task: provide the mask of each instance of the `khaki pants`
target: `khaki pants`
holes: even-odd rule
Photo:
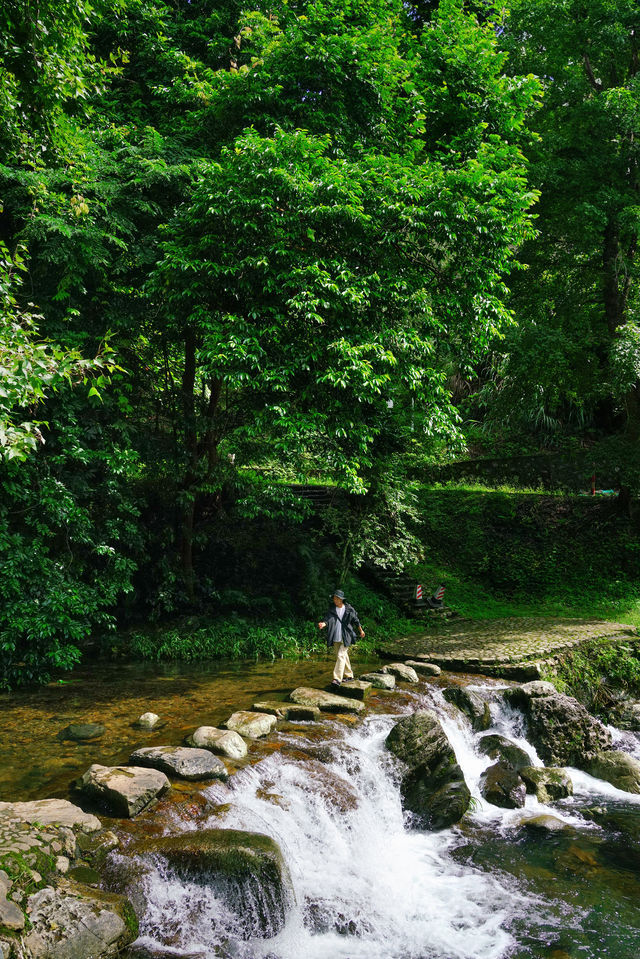
[[[336,661],[333,676],[334,680],[342,682],[343,678],[352,679],[353,673],[348,653],[348,648],[341,642],[333,644],[336,652]]]

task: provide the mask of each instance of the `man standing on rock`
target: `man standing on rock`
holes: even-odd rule
[[[358,615],[353,607],[345,602],[344,591],[336,590],[332,597],[332,601],[323,621],[318,623],[319,629],[327,628],[327,649],[335,648],[336,654],[336,661],[333,676],[332,685],[341,686],[343,679],[348,682],[354,679],[353,673],[348,653],[349,646],[356,642],[356,628],[361,639],[366,634],[361,626]]]

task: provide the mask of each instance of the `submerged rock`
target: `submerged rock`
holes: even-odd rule
[[[521,827],[535,832],[558,833],[571,833],[575,832],[574,828],[569,824],[561,820],[554,816],[546,814],[526,816],[521,820]]]
[[[135,816],[157,798],[165,794],[170,789],[170,783],[165,774],[157,770],[138,767],[110,767],[94,764],[76,781],[75,788],[80,794],[103,805],[113,815],[128,818]]]
[[[405,665],[412,668],[415,672],[423,675],[436,676],[440,675],[442,671],[438,665],[420,660],[407,660]]]
[[[501,808],[515,809],[524,807],[526,795],[526,789],[525,784],[519,775],[512,766],[501,761],[491,766],[482,773],[480,781],[481,792],[485,799],[490,803]]]
[[[299,687],[290,694],[290,700],[295,703],[316,706],[323,712],[338,713],[342,712],[359,714],[364,712],[365,706],[363,702],[325,691],[306,687]]]
[[[59,739],[76,741],[80,742],[98,739],[104,735],[105,731],[105,726],[99,723],[83,723],[79,724],[71,724],[64,728],[59,734]]]
[[[395,676],[390,674],[376,673],[373,672],[365,674],[360,677],[361,680],[368,683],[375,688],[390,690],[395,689],[396,684],[396,680]]]
[[[228,779],[228,772],[222,761],[206,749],[183,747],[161,746],[140,748],[132,753],[129,760],[132,765],[158,769],[167,774],[184,780],[193,781],[205,779]]]
[[[400,784],[404,808],[413,814],[415,823],[423,828],[435,830],[447,827],[460,820],[468,808],[470,800],[470,793],[452,748],[436,715],[429,710],[407,717],[394,726],[386,740],[387,748],[410,767]]]
[[[290,877],[280,849],[276,842],[266,835],[227,829],[213,829],[148,840],[135,849],[140,854],[151,854],[162,858],[184,879],[213,889],[235,915],[237,926],[235,933],[247,941],[255,937],[270,938],[279,933],[294,902],[294,896]]]
[[[419,682],[419,678],[416,670],[412,667],[403,663],[390,663],[392,664],[387,664],[380,669],[380,672],[394,675],[397,680],[414,684]]]
[[[587,763],[582,767],[590,774],[609,783],[622,790],[636,794],[640,793],[640,764],[635,758],[628,754],[617,750],[606,750],[598,753]]]
[[[206,749],[215,754],[227,756],[232,759],[243,759],[247,754],[247,745],[238,732],[230,730],[222,730],[216,727],[200,726],[185,740],[188,745]]]
[[[61,880],[58,888],[46,887],[33,894],[28,901],[28,912],[32,927],[24,939],[27,955],[43,959],[98,959],[117,955],[123,947],[137,939],[138,923],[130,903],[123,897]]]
[[[249,711],[245,711],[241,710],[233,713],[225,723],[227,729],[232,730],[245,737],[251,739],[255,739],[263,737],[267,735],[276,727],[277,719],[274,715]]]
[[[279,719],[290,721],[317,721],[320,716],[320,710],[314,706],[308,706],[286,702],[276,702],[266,701],[264,702],[254,703],[252,707],[252,711],[267,713],[275,716]]]
[[[539,802],[546,804],[559,799],[565,798],[573,794],[573,782],[565,769],[554,767],[542,767],[526,766],[518,768],[518,773],[525,783],[528,793],[534,793]]]
[[[600,721],[594,717],[574,698],[557,692],[551,683],[533,682],[505,691],[505,698],[524,710],[528,722],[529,736],[543,761],[551,766],[563,766],[570,765],[585,769],[597,753],[611,746],[612,738],[610,733]]]
[[[445,689],[443,694],[446,701],[455,705],[470,719],[474,731],[483,731],[491,727],[491,716],[488,703],[476,693],[463,687],[453,686]]]
[[[478,747],[480,752],[492,758],[501,758],[510,764],[514,769],[518,770],[522,767],[531,765],[532,757],[523,749],[502,735],[496,734],[491,734],[483,737],[479,740]]]

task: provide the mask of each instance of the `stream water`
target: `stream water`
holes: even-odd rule
[[[155,814],[163,833],[220,826],[264,833],[279,842],[291,875],[296,900],[283,929],[273,938],[247,940],[233,905],[216,895],[213,887],[187,882],[158,864],[143,882],[148,908],[130,958],[147,956],[246,959],[512,959],[637,959],[640,954],[640,874],[625,857],[625,839],[596,825],[584,813],[593,806],[621,809],[635,820],[640,836],[640,799],[573,769],[574,796],[546,807],[529,795],[524,810],[506,811],[490,805],[479,796],[479,777],[491,761],[477,751],[477,739],[466,719],[442,698],[442,687],[453,681],[480,684],[478,679],[447,676],[395,694],[376,693],[364,721],[328,717],[322,724],[287,724],[267,742],[253,746],[251,760],[225,783],[200,788],[207,806],[197,819],[182,816],[178,805]],[[178,742],[184,730],[206,722],[220,722],[232,709],[246,707],[257,697],[281,698],[296,684],[320,685],[327,676],[327,661],[222,669],[216,675],[180,670],[165,676],[139,676],[130,689],[120,686],[118,743],[77,750],[57,768],[55,782],[63,789],[69,764],[121,759],[140,738],[128,725],[144,708],[154,708],[169,724],[152,742]],[[400,806],[400,766],[384,747],[384,739],[401,714],[424,708],[437,711],[474,797],[473,807],[459,826],[435,834],[410,829]],[[535,764],[542,764],[525,738],[521,715],[502,704],[498,682],[486,681],[479,691],[491,700],[493,728],[526,748]],[[48,729],[77,717],[72,695],[81,701],[88,690],[76,688],[54,708],[51,699],[38,720]],[[51,783],[41,772],[39,786],[23,768],[11,784],[11,799],[28,798],[23,785],[31,783],[31,795],[52,795]],[[523,817],[546,813],[564,821],[571,829],[553,834],[522,828]],[[37,702],[15,701],[5,715],[15,725],[29,714],[37,729]],[[91,718],[117,713],[103,676]],[[640,757],[640,745],[635,735],[615,733],[621,747]],[[123,837],[145,827],[143,818],[123,829]]]

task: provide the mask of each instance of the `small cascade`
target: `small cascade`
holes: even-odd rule
[[[579,929],[584,912],[577,902],[570,905],[546,895],[514,876],[523,870],[508,871],[507,861],[520,863],[531,837],[519,842],[523,817],[548,814],[569,826],[597,832],[598,827],[580,817],[579,802],[566,800],[547,807],[528,795],[524,810],[505,810],[488,804],[480,794],[480,775],[493,761],[478,750],[481,733],[474,733],[464,714],[444,700],[441,689],[431,685],[414,692],[407,710],[434,709],[452,745],[474,799],[463,825],[437,833],[407,830],[400,799],[401,766],[384,746],[385,737],[400,717],[369,714],[357,728],[328,723],[326,743],[307,742],[309,759],[304,756],[305,739],[282,733],[283,749],[234,775],[228,784],[208,787],[207,796],[219,809],[204,827],[236,829],[266,834],[280,845],[291,876],[294,903],[283,928],[267,938],[251,938],[252,914],[265,913],[259,890],[240,915],[217,885],[186,882],[159,862],[144,882],[148,909],[141,925],[141,943],[150,949],[209,959],[502,959],[542,956],[540,943],[562,942],[561,929]],[[469,687],[490,700],[493,726],[486,733],[501,733],[529,753],[532,765],[543,765],[526,737],[522,715],[496,695],[501,684]],[[582,803],[622,797],[633,804],[640,799],[572,769],[576,797]],[[615,951],[585,951],[585,959],[619,958]],[[489,850],[476,860],[463,850],[484,847]],[[506,850],[503,870],[500,849]]]

